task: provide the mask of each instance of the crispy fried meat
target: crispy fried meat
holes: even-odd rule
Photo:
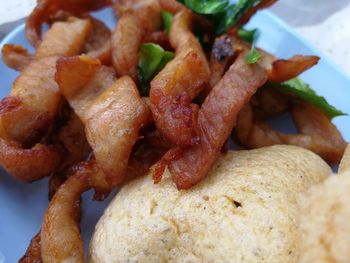
[[[151,107],[154,120],[158,129],[166,139],[177,145],[193,145],[199,143],[199,138],[197,132],[197,122],[198,106],[190,102],[203,90],[205,84],[209,82],[209,67],[204,53],[199,43],[191,31],[193,16],[189,11],[185,10],[174,16],[170,33],[170,42],[176,52],[174,59],[168,63],[162,71],[152,80],[150,93]]]

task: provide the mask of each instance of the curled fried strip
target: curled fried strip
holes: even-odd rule
[[[232,42],[236,40],[228,35],[223,35],[222,37],[216,38],[213,47],[210,57],[210,70],[211,74],[210,79],[210,86],[213,87],[217,84],[225,73],[228,68],[232,63],[237,55],[237,52],[234,50]]]
[[[283,82],[291,79],[298,76],[305,71],[317,64],[320,58],[316,56],[307,56],[297,55],[287,60],[283,59],[278,59],[272,63],[272,67],[268,74],[269,76],[269,80],[275,82]]]
[[[219,157],[221,149],[228,137],[236,121],[237,116],[240,110],[250,99],[257,89],[261,87],[267,80],[267,74],[257,65],[249,66],[245,61],[245,54],[241,54],[225,74],[219,83],[214,87],[205,100],[199,112],[198,121],[201,140],[199,144],[191,147],[185,148],[181,157],[170,162],[169,167],[174,181],[179,189],[187,189],[194,185],[204,178],[214,162]]]
[[[67,54],[80,53],[91,27],[91,21],[84,19],[74,19],[67,22],[63,22],[55,23],[50,30],[46,33],[43,41],[38,48],[36,52],[35,57],[14,82],[9,98],[2,100],[0,104],[0,136],[5,139],[19,142],[25,145],[31,145],[37,142],[41,137],[51,126],[62,104],[62,98],[54,78],[56,67],[57,56],[49,56],[53,54],[63,55]]]
[[[303,134],[310,137],[304,145],[304,140],[300,140],[300,145],[298,142],[294,142],[300,146],[311,150],[318,154],[326,160],[332,163],[339,163],[343,155],[347,145],[338,129],[331,123],[330,119],[323,114],[321,110],[310,104],[305,102],[301,102],[293,107],[291,114],[298,130]],[[293,138],[289,138],[289,142],[294,143]]]
[[[102,67],[94,60],[84,56],[61,59],[58,63],[56,78],[62,92],[72,107],[82,120],[85,125],[87,138],[94,152],[97,164],[105,174],[107,182],[113,187],[120,183],[123,179],[128,160],[133,146],[138,138],[138,132],[144,125],[150,121],[150,112],[147,106],[140,97],[139,93],[135,84],[130,77],[125,76],[113,82],[109,85],[103,84],[97,87],[90,84],[100,77]],[[89,72],[83,76],[82,72]]]
[[[35,235],[31,241],[29,246],[25,253],[25,255],[17,262],[22,263],[42,263],[41,254],[41,244],[40,231],[39,233]]]
[[[19,180],[25,182],[31,182],[40,179],[53,173],[58,168],[60,164],[62,159],[60,149],[54,146],[51,146],[39,144],[30,149],[24,149],[18,144],[14,142],[11,142],[0,139],[0,162],[3,167],[13,176]]]
[[[67,12],[72,15],[79,16],[83,15],[89,12],[100,9],[107,6],[111,5],[112,0],[98,0],[100,1],[92,0],[43,0],[38,2],[35,8],[27,19],[25,31],[26,31],[26,36],[28,40],[34,47],[38,46],[41,40],[41,30],[42,24],[49,21],[51,17],[62,11]]]
[[[40,44],[36,50],[35,55],[38,58],[60,55],[65,55],[70,56],[78,54],[82,51],[87,40],[92,31],[92,22],[88,19],[79,19],[72,17],[64,22],[55,22],[51,27],[44,35],[43,40]]]
[[[18,71],[22,71],[30,62],[33,58],[33,56],[32,55],[28,53],[28,50],[19,45],[5,44],[2,49],[2,60],[8,67]]]
[[[120,183],[123,179],[128,160],[133,146],[138,139],[138,135],[140,128],[144,126],[150,119],[150,113],[147,107],[141,99],[136,86],[130,77],[125,76],[119,79],[110,87],[96,99],[86,113],[84,119],[87,137],[93,149],[98,164],[106,174],[108,182],[114,186]]]
[[[174,16],[170,33],[170,42],[176,52],[174,59],[168,63],[165,67],[151,82],[150,98],[152,105],[152,114],[157,127],[164,137],[176,145],[193,145],[198,143],[197,128],[197,120],[198,106],[190,102],[203,90],[205,84],[209,82],[209,66],[204,53],[199,43],[191,31],[193,20],[192,14],[189,11],[185,10]]]
[[[112,33],[112,61],[118,77],[126,75],[131,76],[136,83],[137,81],[137,69],[139,49],[144,35],[160,29],[161,23],[160,8],[157,0],[132,0],[127,1],[117,1],[115,5],[116,12],[120,18],[118,23]]]
[[[138,19],[133,14],[129,13],[123,15],[120,19],[114,31],[113,29],[111,42],[112,44],[112,59],[114,68],[118,76],[122,76],[127,75],[131,76],[135,80],[137,80],[137,75],[138,53],[142,40],[143,33],[141,25]]]
[[[261,120],[255,118],[255,113],[249,105],[243,109],[239,116],[237,124],[236,133],[238,141],[247,147],[252,149],[279,144],[283,144],[296,145],[311,150],[326,160],[331,163],[339,163],[346,147],[346,143],[337,129],[325,115],[317,108],[305,102],[299,102],[293,106],[291,111],[293,119],[300,133],[301,134],[287,134],[274,130]]]
[[[93,27],[93,29],[88,40],[85,44],[83,52],[89,56],[100,60],[102,64],[109,65],[111,62],[111,30],[101,21],[95,18],[91,18]]]
[[[54,196],[45,214],[43,221],[41,233],[41,252],[43,262],[84,262],[84,250],[83,241],[80,235],[79,223],[80,221],[80,198],[82,194],[90,188],[89,179],[90,174],[86,170],[83,163],[75,168],[76,173],[67,180],[58,190]]]

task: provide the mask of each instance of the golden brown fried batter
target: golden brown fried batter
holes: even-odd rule
[[[86,14],[91,11],[97,10],[107,6],[111,5],[112,1],[110,0],[50,0],[42,0],[38,2],[35,8],[27,19],[26,26],[25,30],[28,41],[35,47],[39,45],[41,41],[41,28],[44,23],[49,21],[51,17],[55,16],[60,12],[65,12],[71,15],[76,16],[81,16]],[[59,36],[64,37],[63,34]]]
[[[174,16],[169,37],[171,45],[176,51],[175,58],[167,64],[163,70],[151,81],[150,99],[153,107],[151,107],[154,120],[158,129],[166,139],[177,145],[193,145],[199,142],[199,138],[197,135],[197,120],[198,106],[190,102],[203,90],[205,84],[209,82],[209,66],[204,53],[198,41],[191,31],[193,20],[192,14],[189,11],[185,10]]]
[[[169,167],[174,181],[179,189],[187,189],[194,185],[204,178],[214,162],[219,157],[221,149],[230,134],[232,129],[235,124],[237,116],[240,110],[250,99],[257,89],[261,87],[267,80],[267,74],[257,65],[248,65],[245,61],[245,54],[241,54],[229,69],[221,80],[212,90],[207,97],[202,105],[198,115],[199,133],[201,140],[199,144],[191,147],[185,148],[181,157],[170,162]]]
[[[30,62],[33,58],[33,56],[32,55],[28,53],[28,50],[19,45],[5,44],[2,49],[2,59],[3,63],[7,65],[8,67],[18,71],[22,71]]]

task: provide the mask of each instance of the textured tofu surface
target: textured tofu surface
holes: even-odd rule
[[[250,151],[230,152],[222,156],[204,181],[187,191],[178,191],[170,179],[168,171],[159,185],[154,185],[150,175],[145,176],[126,185],[114,199],[98,223],[90,245],[89,260],[94,263],[111,262],[296,262],[299,255],[298,238],[298,218],[299,212],[297,203],[298,195],[313,185],[324,181],[331,172],[329,166],[316,155],[306,150],[292,146],[275,146]]]
[[[335,262],[342,263],[348,263],[350,259],[350,165],[350,147],[348,147],[340,167],[340,171],[339,175],[334,175],[328,178],[324,183],[312,187],[304,194],[300,200],[301,213],[300,224],[300,231],[301,235],[300,244],[301,252],[300,263],[314,262],[325,263],[331,263]]]

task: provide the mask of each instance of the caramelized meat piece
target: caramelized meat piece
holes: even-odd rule
[[[42,178],[51,174],[56,171],[61,163],[62,159],[62,154],[59,148],[52,146],[38,144],[30,149],[23,149],[21,146],[14,142],[11,142],[0,139],[0,164],[13,176],[19,180],[25,182],[31,182]]]
[[[139,50],[144,36],[152,32],[160,29],[161,23],[160,7],[157,0],[132,0],[127,1],[123,0],[124,1],[117,1],[114,7],[117,13],[120,18],[116,27],[112,33],[112,61],[118,77],[126,75],[130,76],[137,83],[137,66],[139,58]]]
[[[72,107],[85,124],[85,129],[88,140],[94,152],[97,164],[103,171],[111,187],[115,186],[122,182],[132,148],[138,139],[139,130],[150,120],[150,113],[147,106],[140,97],[139,93],[135,84],[130,77],[125,76],[115,81],[109,85],[105,85],[107,79],[103,79],[103,82],[96,86],[96,80],[102,79],[98,76],[103,73],[103,67],[95,60],[82,56],[81,57],[63,58],[58,62],[56,78],[62,92]],[[85,75],[80,73],[85,71]]]
[[[257,65],[250,65],[246,64],[244,54],[241,54],[229,69],[221,80],[213,89],[209,94],[202,105],[198,115],[199,133],[201,140],[199,144],[194,146],[185,148],[181,157],[170,162],[169,167],[174,181],[179,189],[187,189],[194,185],[204,178],[213,164],[220,154],[220,150],[229,136],[235,124],[237,116],[240,110],[250,99],[253,95],[267,80],[267,74]]]
[[[154,120],[158,129],[164,137],[174,144],[179,145],[193,145],[199,142],[199,138],[197,132],[197,122],[198,106],[190,102],[202,91],[205,84],[208,83],[210,74],[207,60],[199,43],[191,31],[193,16],[189,11],[185,10],[174,16],[170,33],[170,42],[176,52],[174,59],[168,63],[162,71],[152,80],[150,93],[151,107]]]
[[[85,172],[83,165],[76,167],[76,173],[72,176],[62,185],[54,196],[45,214],[43,221],[41,233],[41,252],[43,262],[84,262],[84,252],[83,241],[80,235],[79,223],[80,221],[80,198],[82,194],[90,188],[89,177]]]
[[[41,31],[42,25],[60,12],[68,13],[73,16],[81,16],[86,14],[89,12],[97,10],[107,6],[111,5],[112,1],[110,0],[50,0],[42,0],[38,2],[35,8],[27,19],[26,26],[25,30],[27,39],[34,47],[38,47],[41,41]],[[59,36],[65,39],[64,34]]]

